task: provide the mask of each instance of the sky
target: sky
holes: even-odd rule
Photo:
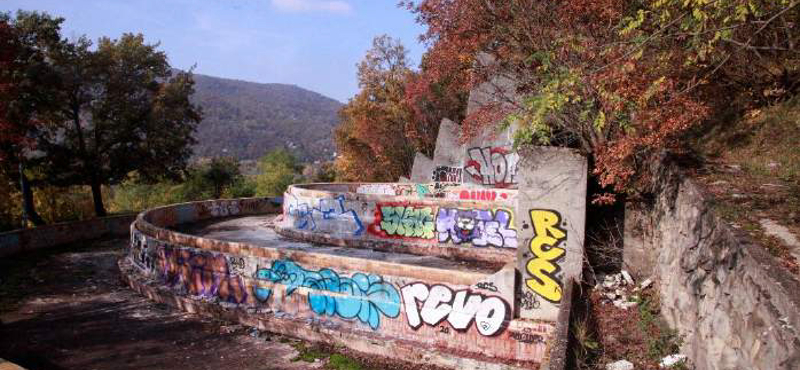
[[[32,10],[43,11],[66,19],[62,26],[62,35],[69,38],[85,35],[94,40],[102,36],[117,38],[125,32],[142,33],[149,43],[161,42],[160,49],[166,52],[173,67],[185,69],[195,66],[195,73],[256,82],[293,84],[345,102],[357,93],[356,66],[370,47],[374,36],[385,34],[400,39],[409,50],[409,59],[417,66],[425,47],[418,42],[418,37],[424,30],[407,10],[397,7],[397,0],[0,0],[0,11]]]

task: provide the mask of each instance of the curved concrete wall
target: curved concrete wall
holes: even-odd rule
[[[52,247],[82,241],[107,237],[119,237],[127,234],[136,216],[135,214],[91,219],[82,221],[60,223],[41,226],[29,229],[21,229],[8,232],[0,233],[0,257],[11,255],[18,253]]]
[[[297,239],[346,246],[356,246],[407,253],[453,257],[463,260],[484,261],[501,265],[515,261],[518,244],[516,221],[514,210],[517,191],[509,189],[480,189],[453,183],[416,184],[410,183],[370,183],[366,184],[310,184],[290,186],[284,196],[284,219],[278,230],[283,235]]]
[[[520,315],[515,300],[517,285],[512,249],[507,266],[495,272],[457,267],[438,268],[282,248],[274,248],[244,243],[209,239],[177,232],[173,228],[180,224],[210,222],[215,218],[273,213],[280,211],[277,201],[268,199],[242,199],[190,203],[160,208],[142,213],[132,227],[129,259],[120,263],[125,276],[131,286],[154,299],[191,310],[212,312],[272,331],[312,340],[342,344],[362,352],[455,368],[496,369],[523,368],[532,369],[547,368],[555,343],[562,343],[566,322],[547,321],[514,319]],[[359,193],[358,185],[295,185],[286,195],[311,200],[332,198],[337,204],[308,211],[319,229],[332,217],[343,217],[332,230],[336,237],[348,244],[362,239],[347,237],[339,229],[358,218],[366,238],[371,234],[366,230],[376,222],[375,209],[350,209],[365,202],[379,206],[389,195]],[[400,247],[421,246],[427,251],[458,249],[482,251],[497,250],[494,256],[483,260],[497,261],[506,256],[502,246],[460,246],[456,243],[440,245],[434,230],[434,243],[430,245],[397,239]],[[464,201],[442,198],[418,199],[419,193],[391,197],[395,200],[443,208],[494,205],[486,201]],[[299,225],[302,219],[292,206],[284,203],[286,231],[306,235]]]

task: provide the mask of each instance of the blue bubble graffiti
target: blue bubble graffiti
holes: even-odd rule
[[[315,207],[311,207],[306,203],[299,201],[296,197],[292,196],[287,202],[288,214],[295,217],[295,227],[302,229],[316,230],[318,226],[322,226],[329,221],[335,221],[340,224],[345,225],[349,223],[350,231],[356,236],[361,235],[364,230],[363,224],[354,210],[345,208],[345,199],[343,195],[339,195],[334,199],[327,198],[319,199],[319,204]],[[346,226],[340,229],[346,229]]]
[[[272,289],[261,287],[254,287],[254,294],[257,300],[262,303],[267,301],[271,295],[272,291]]]
[[[356,273],[350,278],[340,276],[334,271],[330,269],[322,269],[318,271],[312,271],[304,269],[292,261],[285,260],[273,261],[271,269],[261,268],[257,269],[255,278],[259,280],[282,284],[286,286],[286,295],[291,295],[297,288],[302,287],[335,293],[335,296],[325,294],[309,292],[308,299],[310,308],[317,314],[330,316],[337,315],[345,319],[352,319],[357,318],[363,323],[367,324],[375,331],[380,325],[380,314],[392,318],[399,316],[400,310],[400,295],[396,288],[379,276],[370,274]],[[260,287],[255,287],[254,292],[259,301],[265,302],[271,294],[271,289]]]

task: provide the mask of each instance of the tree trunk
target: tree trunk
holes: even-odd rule
[[[36,211],[33,196],[33,191],[27,178],[24,173],[24,168],[22,163],[20,162],[19,168],[20,176],[20,189],[22,194],[23,212],[23,227],[27,227],[27,220],[31,221],[36,226],[40,226],[45,224],[45,222]]]
[[[104,207],[102,196],[102,188],[100,182],[96,178],[96,176],[93,176],[91,187],[96,217],[103,217],[107,215],[106,211]]]

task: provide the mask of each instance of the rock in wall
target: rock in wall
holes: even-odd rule
[[[683,352],[690,356],[697,370],[732,370],[736,369],[791,370],[800,369],[800,282],[773,259],[763,247],[750,243],[715,215],[709,198],[697,184],[681,175],[675,166],[665,162],[654,171],[656,200],[649,207],[628,207],[626,214],[624,260],[626,268],[643,278],[653,276],[659,283],[662,313],[667,322],[684,337]]]

